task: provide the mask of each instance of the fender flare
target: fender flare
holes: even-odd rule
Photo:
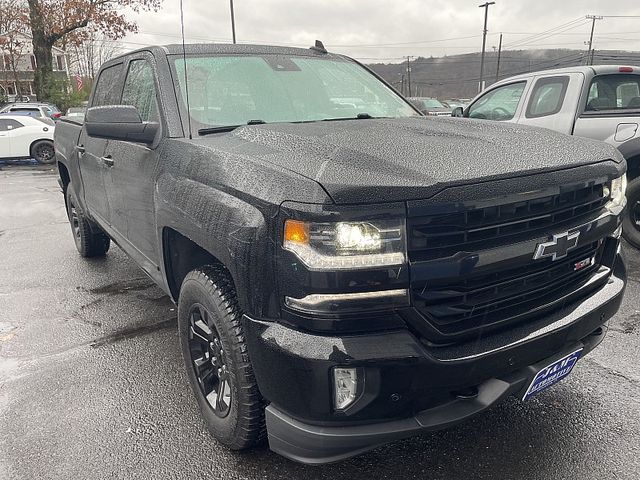
[[[627,162],[629,175],[632,178],[640,175],[640,136],[623,143],[617,147]]]

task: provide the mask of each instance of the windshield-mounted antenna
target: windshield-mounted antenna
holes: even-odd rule
[[[314,46],[310,47],[310,49],[320,53],[323,54],[327,54],[328,52],[323,44],[323,42],[319,40],[316,40]]]
[[[184,70],[184,75],[185,87],[186,101],[187,111],[188,129],[189,139],[192,140],[192,135],[191,120],[190,109],[189,94],[186,55],[184,21],[183,0],[180,0],[180,13],[181,29],[182,47]]]

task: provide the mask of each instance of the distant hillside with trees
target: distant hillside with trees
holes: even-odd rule
[[[442,99],[471,98],[478,92],[481,53],[472,53],[459,55],[439,57],[419,57],[411,59],[411,95],[408,90],[407,62],[391,64],[368,64],[371,68],[405,95],[433,97]],[[498,79],[533,71],[587,64],[588,52],[583,50],[557,49],[547,49],[543,50],[530,50],[504,51],[501,55]],[[640,65],[640,52],[601,50],[593,53],[593,64]],[[485,55],[485,85],[488,86],[496,81],[497,63],[497,52],[491,51]]]

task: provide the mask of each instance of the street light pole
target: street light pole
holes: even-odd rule
[[[481,57],[480,78],[478,91],[482,91],[483,85],[485,52],[486,46],[487,27],[488,19],[488,9],[490,5],[494,5],[496,2],[487,2],[479,6],[479,8],[484,8],[485,10],[483,36],[482,50]]]
[[[236,34],[235,27],[234,8],[234,4],[233,0],[230,0],[231,23],[232,28],[232,32],[233,44],[236,44]]]

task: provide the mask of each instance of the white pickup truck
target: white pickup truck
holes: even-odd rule
[[[464,110],[460,107],[454,109],[452,116],[510,122],[547,128],[560,132],[604,141],[618,148],[628,162],[627,212],[624,221],[624,237],[636,247],[640,247],[640,67],[607,65],[609,66],[580,66],[527,73],[505,79],[490,86],[472,100]]]

